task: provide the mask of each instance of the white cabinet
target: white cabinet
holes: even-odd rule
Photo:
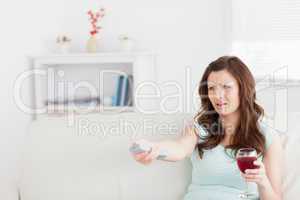
[[[154,53],[140,52],[133,53],[108,53],[52,55],[36,56],[30,57],[31,69],[34,73],[33,85],[32,102],[35,112],[35,117],[39,114],[47,114],[73,112],[79,113],[112,111],[119,112],[124,111],[147,112],[155,112],[157,103],[154,99],[150,97],[156,86],[156,74],[155,65],[156,57]],[[117,84],[119,75],[132,76],[133,83],[131,86],[132,91],[130,98],[132,103],[130,105],[120,106],[107,105],[104,101],[116,96]],[[82,98],[99,98],[99,104],[88,102],[85,106],[68,103],[66,104],[62,102],[68,102]]]

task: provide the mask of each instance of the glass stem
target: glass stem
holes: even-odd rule
[[[249,194],[249,184],[246,180],[245,183],[246,181],[246,192],[244,193]]]

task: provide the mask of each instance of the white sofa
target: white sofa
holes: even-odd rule
[[[132,158],[128,150],[129,146],[133,140],[141,138],[156,140],[176,138],[180,134],[186,120],[190,120],[193,115],[187,114],[165,115],[145,115],[134,113],[120,113],[118,114],[99,114],[79,115],[74,118],[45,116],[33,122],[30,126],[25,148],[20,165],[19,193],[22,200],[141,200],[181,200],[191,179],[191,165],[189,159],[178,162],[155,161],[151,166],[145,166],[138,163]],[[284,194],[286,200],[296,200],[296,189],[300,189],[300,184],[297,176],[300,175],[297,165],[300,159],[300,153],[296,154],[291,146],[299,143],[293,139],[285,149],[286,155],[293,151],[294,155],[286,158],[291,165],[285,166],[288,173],[284,175]]]

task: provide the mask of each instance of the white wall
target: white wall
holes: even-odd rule
[[[108,0],[101,3],[109,10],[103,24],[102,50],[117,50],[117,36],[125,32],[136,39],[138,49],[153,50],[159,54],[157,62],[159,83],[169,80],[177,80],[180,85],[185,83],[184,71],[186,66],[190,66],[191,85],[189,89],[193,89],[198,82],[204,67],[213,59],[227,52],[230,22],[229,15],[230,5],[223,0],[187,1],[183,4],[183,1],[166,0],[162,1],[156,0],[149,1],[143,0],[130,0],[124,1],[118,0]],[[88,37],[88,26],[86,12],[96,1],[90,3],[78,0],[63,0],[41,1],[35,0],[21,1],[11,0],[2,5],[0,13],[1,35],[0,39],[1,63],[1,98],[0,102],[2,114],[1,119],[0,148],[0,199],[16,199],[14,185],[16,180],[17,162],[19,158],[22,142],[26,133],[26,129],[29,122],[29,116],[23,113],[13,104],[13,87],[14,81],[20,73],[27,69],[26,55],[39,54],[51,51],[57,34],[66,32],[73,38],[73,51],[83,51]],[[28,81],[22,90],[24,98],[28,103]],[[182,104],[180,104],[181,111],[192,111]],[[168,88],[163,88],[165,96],[172,90]],[[177,106],[175,101],[173,105]]]

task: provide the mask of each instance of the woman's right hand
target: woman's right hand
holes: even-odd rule
[[[145,143],[150,146],[151,146],[151,150],[148,152],[138,153],[136,154],[132,153],[133,156],[136,161],[142,164],[147,165],[151,164],[157,157],[159,154],[159,145],[157,143],[148,141],[143,139],[139,140],[134,143]]]

